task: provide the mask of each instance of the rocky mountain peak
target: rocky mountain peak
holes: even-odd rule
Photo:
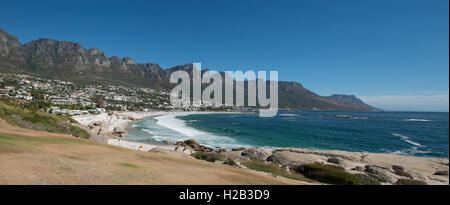
[[[127,64],[132,64],[133,65],[138,63],[133,59],[128,57],[127,57],[125,57],[121,60]]]
[[[0,29],[0,56],[14,57],[18,57],[22,55],[23,55],[20,50],[22,46],[18,40],[19,39],[15,36],[8,33],[4,30]]]

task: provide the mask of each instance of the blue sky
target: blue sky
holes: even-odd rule
[[[51,38],[78,42],[89,48],[100,48],[109,56],[132,57],[141,63],[148,62],[158,63],[164,68],[192,62],[201,62],[204,67],[216,70],[279,70],[279,80],[300,82],[307,88],[321,95],[329,95],[334,93],[355,94],[374,106],[389,110],[407,110],[448,111],[449,61],[449,0],[418,0],[361,0],[271,1],[261,0],[157,1],[18,1],[4,1],[0,9],[0,27],[17,36],[22,43],[39,38]]]

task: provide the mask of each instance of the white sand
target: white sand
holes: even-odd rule
[[[108,144],[116,146],[118,146],[130,149],[148,152],[149,151],[154,148],[160,148],[169,150],[173,151],[175,146],[171,145],[165,145],[167,146],[161,145],[152,145],[143,143],[133,142],[117,139],[109,139],[108,142]]]

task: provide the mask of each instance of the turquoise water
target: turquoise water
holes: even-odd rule
[[[204,114],[182,115],[170,115],[147,119],[136,123],[129,133],[129,140],[138,141],[152,141],[156,143],[161,140],[176,141],[192,138],[203,144],[213,147],[219,146],[229,148],[245,146],[246,147],[261,147],[270,149],[288,147],[315,149],[376,152],[381,153],[393,153],[418,156],[443,157],[448,158],[449,152],[449,113],[401,112],[330,112],[314,111],[306,112],[298,111],[296,112],[280,112],[276,117],[268,118],[261,118],[256,114]]]

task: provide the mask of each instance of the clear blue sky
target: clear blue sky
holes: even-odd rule
[[[3,1],[0,8],[0,27],[17,36],[22,43],[42,37],[79,42],[88,48],[100,48],[109,56],[132,57],[141,63],[148,62],[158,63],[164,68],[192,62],[201,62],[203,66],[215,70],[278,70],[280,80],[301,82],[305,87],[321,95],[336,93],[354,94],[374,105],[390,110],[448,110],[449,62],[449,0],[388,0],[341,0],[279,1],[251,0],[159,1],[19,1]]]

